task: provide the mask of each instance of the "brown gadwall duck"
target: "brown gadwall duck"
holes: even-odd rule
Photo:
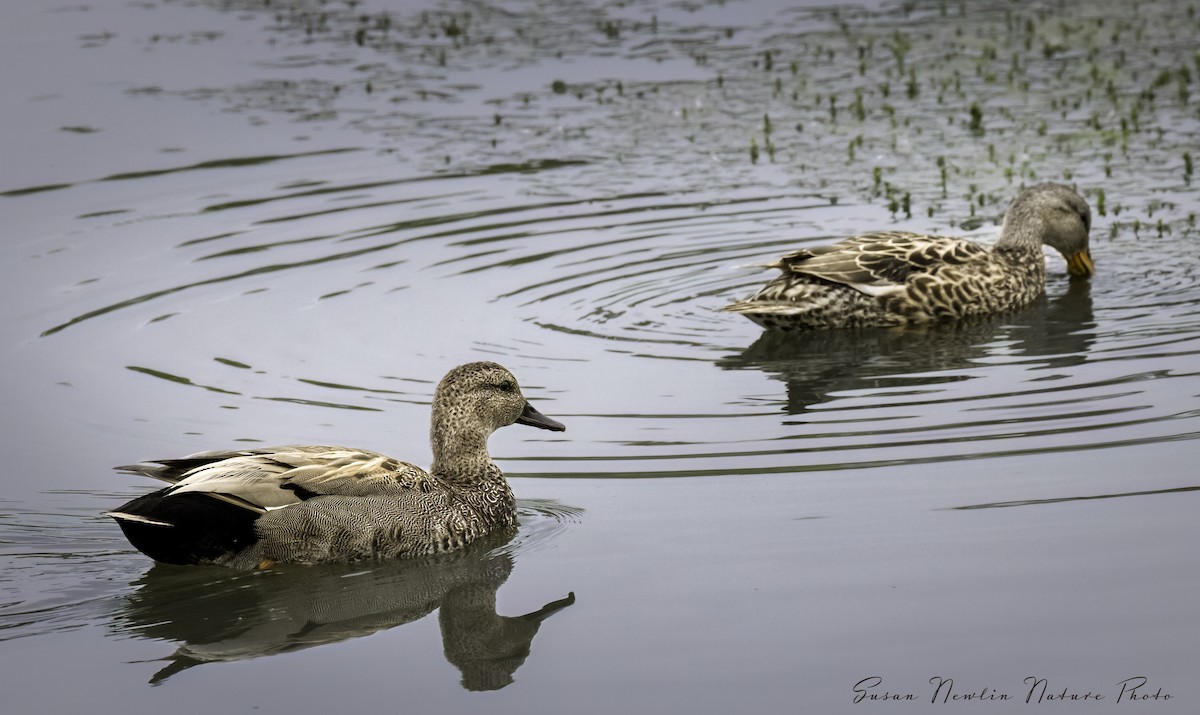
[[[1006,214],[999,239],[992,250],[961,238],[900,232],[874,232],[853,237],[832,245],[794,251],[767,266],[781,270],[783,274],[746,299],[722,309],[742,314],[764,327],[787,330],[896,326],[1004,313],[1028,305],[1045,290],[1045,262],[1042,245],[1057,249],[1066,259],[1070,275],[1088,277],[1095,271],[1087,243],[1092,219],[1088,203],[1069,187],[1045,182],[1026,189],[1014,199]]]
[[[429,472],[379,453],[336,446],[289,446],[206,452],[118,468],[171,483],[110,512],[134,547],[157,561],[178,564],[220,564],[240,568],[264,568],[276,562],[310,563],[428,555],[457,549],[487,534],[516,524],[515,498],[502,472],[489,455],[486,441],[496,429],[516,423],[562,432],[566,427],[535,410],[524,398],[515,378],[506,368],[487,361],[454,367],[438,385],[433,399],[431,435],[434,461]]]

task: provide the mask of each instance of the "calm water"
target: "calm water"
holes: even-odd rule
[[[927,712],[940,677],[945,711],[1019,712],[1036,677],[1048,693],[1105,698],[1039,706],[1083,712],[1193,712],[1200,708],[1196,437],[1200,434],[1200,253],[1194,161],[1200,160],[1200,19],[1189,2],[1043,4],[927,2],[833,9],[778,2],[468,3],[86,2],[8,4],[0,11],[4,83],[0,178],[5,486],[0,503],[0,705],[4,712],[318,712],[344,710],[528,713]],[[427,562],[291,567],[253,574],[151,565],[101,512],[154,486],[110,470],[114,464],[248,443],[346,443],[428,465],[428,406],[435,383],[452,365],[483,358],[511,367],[538,408],[568,425],[566,434],[505,428],[490,443],[520,499],[521,528],[456,556]],[[770,277],[754,266],[795,247],[879,227],[953,232],[993,241],[1006,203],[1022,184],[1046,179],[1075,183],[1093,205],[1095,279],[1071,283],[1053,255],[1046,299],[1017,315],[969,326],[778,337],[717,309]],[[855,684],[875,675],[882,691],[917,701],[855,702]],[[1159,700],[1118,704],[1122,680]]]

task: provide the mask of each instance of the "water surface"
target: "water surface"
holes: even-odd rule
[[[310,712],[359,707],[510,712],[855,712],[854,685],[866,677],[919,701],[874,704],[889,711],[927,712],[935,677],[954,678],[954,694],[1009,694],[1010,700],[950,700],[944,708],[1006,713],[1024,706],[1033,675],[1053,690],[1105,693],[1077,710],[1115,712],[1121,681],[1142,675],[1156,711],[1196,709],[1196,437],[1200,427],[1200,316],[1194,163],[1200,141],[1196,11],[1184,2],[1040,4],[926,2],[836,7],[783,3],[427,3],[423,5],[103,1],[4,9],[2,54],[7,73],[0,196],[9,235],[0,249],[7,475],[0,514],[0,652],[6,712],[80,712],[117,701],[130,711]],[[519,498],[521,528],[459,556],[430,562],[289,568],[259,574],[152,566],[101,512],[153,487],[110,466],[240,444],[346,443],[428,465],[428,409],[435,383],[454,364],[486,358],[511,367],[538,408],[569,426],[564,435],[509,427],[490,441]],[[951,233],[993,241],[1007,201],[1024,185],[1047,179],[1075,184],[1093,207],[1094,280],[1072,282],[1052,255],[1046,298],[1020,313],[968,325],[779,337],[717,309],[770,278],[755,266],[791,249],[878,227]]]

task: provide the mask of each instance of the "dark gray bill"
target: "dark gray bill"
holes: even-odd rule
[[[554,431],[565,431],[565,425],[542,414],[526,402],[524,409],[520,417],[516,421],[517,424],[527,425]]]

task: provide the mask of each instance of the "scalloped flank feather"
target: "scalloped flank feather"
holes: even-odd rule
[[[1026,306],[1045,290],[1045,262],[1042,245],[1053,247],[1066,258],[1069,273],[1084,278],[1095,272],[1087,241],[1091,223],[1090,207],[1074,190],[1061,184],[1043,183],[1026,189],[1014,199],[1006,215],[999,240],[992,250],[960,238],[894,231],[872,232],[852,237],[832,245],[797,250],[768,264],[783,274],[746,299],[727,306],[721,310],[739,313],[768,329],[791,330],[868,327],[892,327],[1006,313]]]

